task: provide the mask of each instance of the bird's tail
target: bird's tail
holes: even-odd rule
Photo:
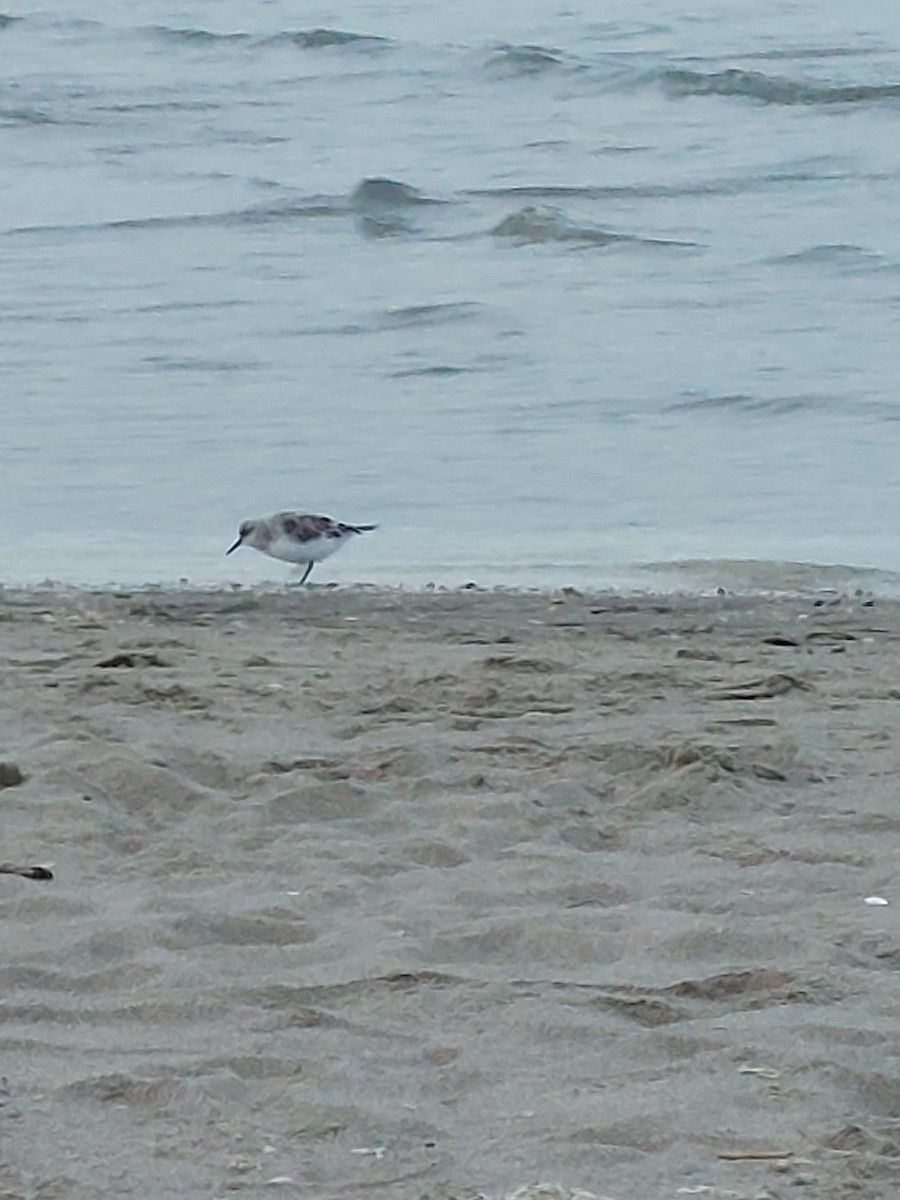
[[[359,533],[373,531],[378,528],[378,524],[367,524],[363,525],[352,525],[348,527],[355,533]]]

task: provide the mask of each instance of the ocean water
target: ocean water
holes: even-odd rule
[[[83,583],[284,579],[286,568],[249,551],[224,558],[238,521],[291,506],[381,525],[314,573],[313,580],[588,585],[648,579],[709,583],[858,578],[795,563],[872,568],[858,579],[889,587],[899,566],[900,126],[900,11],[894,5],[805,0],[737,6],[727,0],[426,5],[403,0],[322,4],[54,0],[47,7],[8,6],[0,23],[0,258],[2,581]]]

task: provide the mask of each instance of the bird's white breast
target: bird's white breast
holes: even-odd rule
[[[302,542],[283,533],[272,540],[267,550],[270,556],[281,560],[299,564],[306,564],[320,561],[332,554],[344,544],[346,537],[319,537]]]

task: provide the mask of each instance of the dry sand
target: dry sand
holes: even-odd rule
[[[416,594],[316,589],[301,594],[0,592],[0,756],[25,776],[1,790],[4,861],[54,864],[52,883],[0,875],[2,1014],[0,1196],[7,1200],[285,1196],[472,1200],[547,1181],[619,1200],[900,1196],[900,890],[897,886],[900,607],[856,600],[590,597],[495,593]]]

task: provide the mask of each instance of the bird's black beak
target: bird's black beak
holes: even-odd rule
[[[225,552],[226,556],[230,554],[234,551],[241,546],[243,539],[240,535],[237,540]]]

